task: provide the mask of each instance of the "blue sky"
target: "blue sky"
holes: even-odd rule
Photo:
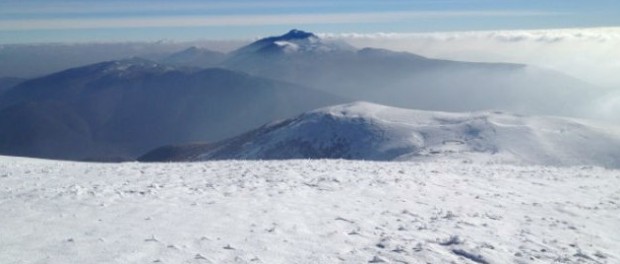
[[[176,1],[95,1],[91,0],[73,1],[45,0],[0,0],[0,43],[66,42],[111,41],[150,41],[168,39],[180,41],[206,39],[246,39],[282,33],[293,27],[318,32],[342,33],[463,31],[484,30],[574,28],[579,27],[620,27],[620,1],[616,0],[419,0],[346,1],[207,1],[186,0]]]

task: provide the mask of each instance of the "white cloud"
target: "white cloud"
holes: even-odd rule
[[[429,57],[470,61],[523,63],[556,70],[600,86],[605,87],[600,98],[591,104],[583,115],[598,119],[620,123],[620,26],[609,28],[585,28],[563,29],[529,30],[478,31],[468,32],[414,33],[379,33],[365,34],[355,33],[333,34],[319,34],[326,38],[341,39],[359,47],[374,47],[411,52]]]
[[[565,40],[579,40],[599,41],[616,40],[620,39],[620,27],[608,27],[606,28],[582,28],[560,29],[522,30],[475,31],[449,32],[413,33],[387,33],[383,32],[375,33],[341,33],[337,34],[327,33],[322,33],[322,37],[331,38],[361,39],[374,40],[396,40],[419,39],[428,40],[451,41],[467,39],[480,39],[510,42],[532,41],[555,42]]]
[[[378,33],[366,34],[354,33],[332,34],[320,34],[324,37],[329,38],[342,39],[349,42],[358,47],[376,47],[411,52],[430,57],[459,60],[493,62],[506,62],[523,63],[557,70],[598,85],[620,89],[620,45],[620,27],[611,27],[607,28],[586,28],[531,30],[474,31],[466,32],[412,33]]]

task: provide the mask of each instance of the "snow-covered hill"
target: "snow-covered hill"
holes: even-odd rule
[[[189,159],[200,160],[225,159],[284,159],[307,158],[337,158],[371,160],[432,160],[442,156],[466,160],[481,160],[491,162],[505,162],[525,164],[556,165],[596,165],[620,168],[620,127],[606,126],[581,120],[551,117],[530,117],[498,112],[453,113],[420,111],[397,108],[363,102],[349,104],[329,107],[305,113],[295,118],[270,124],[240,136],[211,145],[206,145],[202,154],[193,148]]]
[[[95,164],[0,157],[0,263],[197,263],[549,263],[620,263],[620,171],[588,167],[575,168],[525,167],[466,164],[444,161],[428,163],[394,162],[328,161],[238,161],[160,164],[127,163],[121,164]]]

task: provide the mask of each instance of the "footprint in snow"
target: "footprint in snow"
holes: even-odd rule
[[[229,244],[224,247],[223,248],[227,250],[232,250],[236,249],[234,248]]]
[[[439,243],[439,245],[445,246],[458,245],[463,243],[462,239],[458,236],[456,235],[452,235],[454,236],[450,236],[448,239],[441,241],[437,242]]]
[[[341,217],[337,217],[333,220],[340,221],[342,221],[350,223],[355,223],[355,221],[351,220]]]
[[[159,241],[153,234],[151,237],[144,240],[146,242],[159,242]]]
[[[196,254],[194,257],[195,260],[204,260],[209,261],[207,258],[200,254]]]
[[[384,263],[388,262],[387,260],[379,256],[375,256],[369,261],[367,262],[372,263]]]
[[[452,252],[453,253],[456,255],[463,257],[477,263],[484,264],[489,264],[489,262],[484,259],[480,254],[476,254],[460,249],[453,249]]]

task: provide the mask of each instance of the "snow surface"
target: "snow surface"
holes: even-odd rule
[[[554,117],[523,116],[500,112],[451,113],[413,110],[386,106],[364,102],[327,107],[306,113],[295,118],[271,124],[244,135],[222,143],[198,156],[197,160],[222,159],[280,159],[303,158],[336,158],[378,160],[415,160],[419,161],[434,160],[438,157],[500,163],[535,165],[593,165],[620,168],[620,127],[600,124],[584,120]]]
[[[0,157],[0,263],[346,263],[620,263],[620,171],[593,167],[565,168],[470,164],[447,160],[420,163],[410,162],[373,162],[334,160],[238,161],[156,164],[129,163],[117,164],[97,164]]]

